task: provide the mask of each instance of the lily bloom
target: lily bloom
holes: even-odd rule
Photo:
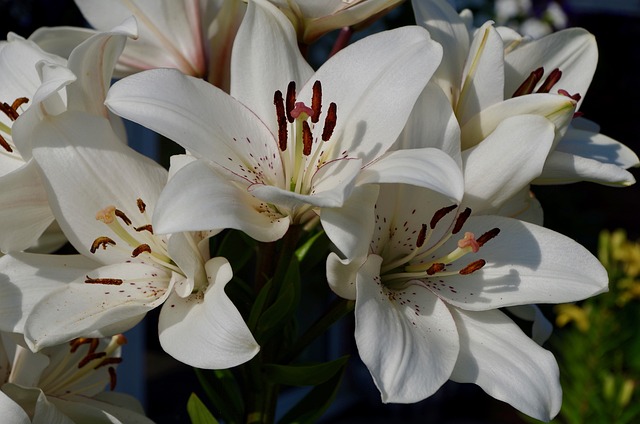
[[[59,423],[66,424],[93,422],[101,422],[117,424],[134,423],[153,423],[145,415],[139,402],[133,397],[126,394],[113,392],[117,383],[117,367],[121,360],[121,346],[127,342],[123,334],[101,339],[82,338],[74,339],[68,344],[49,347],[36,354],[20,344],[16,339],[19,335],[2,333],[0,337],[0,403],[5,421],[17,424]]]
[[[441,52],[420,27],[405,28],[369,37],[343,50],[314,72],[299,53],[294,30],[287,18],[269,2],[251,1],[235,42],[232,64],[231,96],[207,83],[170,70],[154,70],[134,75],[119,81],[110,89],[106,103],[112,111],[162,134],[180,144],[196,159],[176,170],[160,197],[153,224],[158,233],[170,233],[231,228],[242,230],[256,240],[267,242],[282,238],[291,224],[304,224],[319,211],[323,227],[331,237],[353,237],[370,232],[374,217],[349,209],[348,204],[356,205],[359,211],[372,210],[377,188],[368,187],[368,183],[401,181],[430,187],[459,198],[462,193],[450,191],[453,182],[460,179],[456,164],[444,153],[435,149],[419,149],[386,153],[401,130],[415,100],[437,65]]]

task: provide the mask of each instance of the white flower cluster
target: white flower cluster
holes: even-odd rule
[[[570,239],[542,227],[542,209],[530,192],[530,184],[559,184],[582,181],[625,186],[636,182],[626,168],[638,165],[638,157],[624,145],[600,133],[596,125],[577,116],[597,64],[595,37],[581,29],[567,29],[533,41],[492,22],[473,28],[468,12],[456,13],[445,0],[412,0],[416,24],[370,35],[339,50],[315,71],[303,57],[304,47],[331,30],[369,23],[398,4],[399,0],[316,1],[218,0],[75,0],[92,28],[42,28],[26,39],[12,33],[0,45],[0,245],[0,330],[3,334],[0,410],[14,422],[148,422],[132,399],[103,392],[105,384],[114,381],[121,338],[116,335],[133,327],[152,309],[160,306],[159,339],[164,350],[180,361],[199,368],[224,369],[247,363],[261,351],[259,340],[224,288],[234,277],[232,263],[210,252],[210,238],[226,230],[238,230],[260,243],[274,243],[302,225],[326,232],[333,249],[325,254],[328,285],[338,296],[355,302],[355,338],[358,350],[385,402],[413,403],[430,396],[448,380],[473,383],[532,417],[549,421],[560,409],[561,391],[555,358],[536,343],[544,341],[547,324],[534,304],[576,301],[607,290],[607,273],[588,251]],[[169,171],[129,148],[121,118],[137,122],[184,147],[186,153],[172,157]],[[58,363],[101,372],[99,377],[63,374]],[[510,315],[534,321],[534,341],[513,322]],[[54,250],[67,240],[78,253],[71,256],[32,252]],[[20,365],[27,360],[39,364],[30,369]]]

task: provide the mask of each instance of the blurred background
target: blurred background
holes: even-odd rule
[[[611,291],[583,304],[544,309],[548,318],[566,326],[556,331],[546,346],[558,357],[563,375],[564,399],[563,410],[554,423],[625,423],[640,422],[640,404],[637,386],[640,381],[640,339],[638,335],[640,289],[635,277],[640,273],[640,247],[631,241],[639,239],[640,185],[622,189],[585,183],[564,186],[537,186],[533,190],[545,209],[545,225],[578,241],[600,257],[611,273]],[[460,10],[465,7],[472,9],[479,22],[492,19],[536,36],[566,27],[583,27],[595,35],[599,46],[600,59],[595,76],[581,109],[585,117],[600,124],[601,132],[640,152],[639,132],[640,110],[636,103],[640,97],[640,0],[587,0],[553,1],[519,0],[470,0],[451,2]],[[433,397],[415,405],[382,405],[365,367],[355,361],[350,367],[340,397],[321,421],[328,423],[426,422],[445,423],[516,423],[531,422],[510,408],[486,395],[475,386],[447,384]],[[119,389],[133,394],[143,401],[150,417],[160,423],[188,422],[185,406],[189,395],[198,385],[194,371],[166,356],[158,346],[155,316],[151,313],[143,325],[129,335],[130,344],[123,350],[126,359],[119,371]],[[38,27],[63,25],[82,26],[86,24],[72,0],[0,0],[0,33],[14,32],[26,38]],[[155,158],[167,157],[169,152],[154,144],[154,136],[132,125],[132,141],[135,148]],[[323,348],[329,357],[344,351],[352,339],[351,323],[345,322],[324,343]],[[410,5],[405,3],[382,20],[374,30],[413,23]],[[335,34],[329,34],[319,41],[320,54],[332,45]],[[288,393],[291,401],[300,396],[300,390]],[[600,233],[624,228],[625,233]],[[633,170],[638,179],[640,172]]]

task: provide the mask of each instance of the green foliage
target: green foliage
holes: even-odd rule
[[[204,404],[198,397],[195,393],[192,393],[188,401],[187,406],[187,410],[192,424],[218,424],[218,422]]]

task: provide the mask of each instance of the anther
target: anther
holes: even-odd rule
[[[539,93],[549,93],[551,89],[560,79],[563,73],[556,67],[548,76],[543,83],[536,92]]]
[[[18,107],[19,107],[29,102],[29,99],[26,97],[20,97],[16,99],[15,99],[11,106],[12,109],[17,112]]]
[[[456,220],[454,227],[452,231],[452,234],[457,234],[462,228],[464,224],[469,217],[471,213],[471,209],[467,207],[463,212],[459,214]]]
[[[572,99],[576,101],[576,102],[580,100],[581,99],[581,95],[578,93],[572,95],[567,91],[563,89],[559,89],[558,92],[558,94],[563,95]]]
[[[430,229],[434,229],[437,224],[442,218],[452,211],[458,207],[459,206],[454,204],[450,206],[442,208],[435,212],[430,222]]]
[[[313,141],[313,138],[311,130],[307,121],[302,121],[302,132],[303,150],[303,154],[308,157],[311,153]]]
[[[115,209],[114,214],[118,217],[128,226],[132,223],[125,213],[118,209]]]
[[[78,362],[78,368],[81,368],[85,366],[90,362],[96,359],[98,359],[107,356],[106,352],[93,352],[95,353],[90,353],[86,355],[83,359]]]
[[[291,115],[291,111],[295,108],[296,92],[296,86],[295,81],[291,81],[288,85],[287,89],[286,98],[286,104],[285,111],[287,119],[292,124],[295,118]]]
[[[500,233],[500,229],[498,228],[494,228],[482,234],[477,240],[476,240],[479,246],[481,247],[490,240],[494,238]]]
[[[116,372],[114,367],[109,367],[108,370],[110,381],[110,390],[112,391],[115,389],[117,381],[117,377]]]
[[[137,201],[137,206],[141,214],[144,214],[146,210],[146,205],[142,199],[138,198]]]
[[[134,229],[137,233],[138,232],[146,231],[152,234],[154,234],[152,225],[151,224],[148,224],[137,227],[134,227]]]
[[[337,121],[337,105],[332,102],[329,106],[327,114],[325,118],[325,121],[323,129],[322,138],[323,141],[328,141],[331,137],[335,128]]]
[[[311,118],[312,123],[316,123],[319,121],[319,117],[321,113],[322,93],[322,87],[320,81],[316,81],[312,88],[313,93],[312,96],[312,103],[311,108],[314,112]]]
[[[445,266],[445,264],[443,263],[435,263],[429,267],[426,271],[427,275],[433,275],[444,270]]]
[[[461,275],[468,275],[482,268],[486,264],[486,260],[480,259],[478,260],[473,262],[469,264],[458,272]]]
[[[94,367],[94,369],[97,369],[104,366],[123,363],[121,362],[124,360],[120,357],[108,357],[104,359],[99,363],[99,364]]]
[[[274,104],[276,108],[276,114],[278,126],[278,137],[279,147],[281,151],[285,151],[287,147],[288,132],[287,125],[287,118],[285,114],[284,101],[282,94],[278,89],[274,94]]]
[[[90,250],[90,252],[94,255],[98,248],[103,247],[101,248],[106,251],[107,245],[116,245],[116,242],[110,238],[105,236],[103,236],[95,239],[92,244]]]
[[[123,284],[124,281],[122,279],[106,278],[91,278],[87,276],[85,276],[86,278],[84,282],[88,284],[93,284],[114,285],[119,285]]]
[[[7,104],[6,102],[2,102],[1,104],[0,102],[0,111],[4,113],[11,121],[15,121],[19,116],[18,112],[14,109],[13,109],[11,105]]]
[[[0,146],[6,150],[7,152],[12,153],[13,151],[12,147],[9,144],[2,136],[1,134],[0,136]]]
[[[532,93],[534,89],[537,84],[541,79],[544,73],[544,69],[541,67],[533,71],[515,91],[511,97],[516,97]]]
[[[71,347],[70,350],[71,353],[75,353],[79,347],[85,344],[90,344],[89,352],[95,352],[98,343],[98,339],[92,338],[83,337],[79,337],[70,341],[69,343]]]
[[[422,224],[421,229],[418,235],[417,242],[416,240],[416,245],[419,249],[423,245],[426,239],[426,234],[427,228],[426,224]]]
[[[135,257],[134,258],[145,252],[150,253],[151,253],[151,249],[149,245],[147,244],[141,244],[132,251],[131,257]]]

